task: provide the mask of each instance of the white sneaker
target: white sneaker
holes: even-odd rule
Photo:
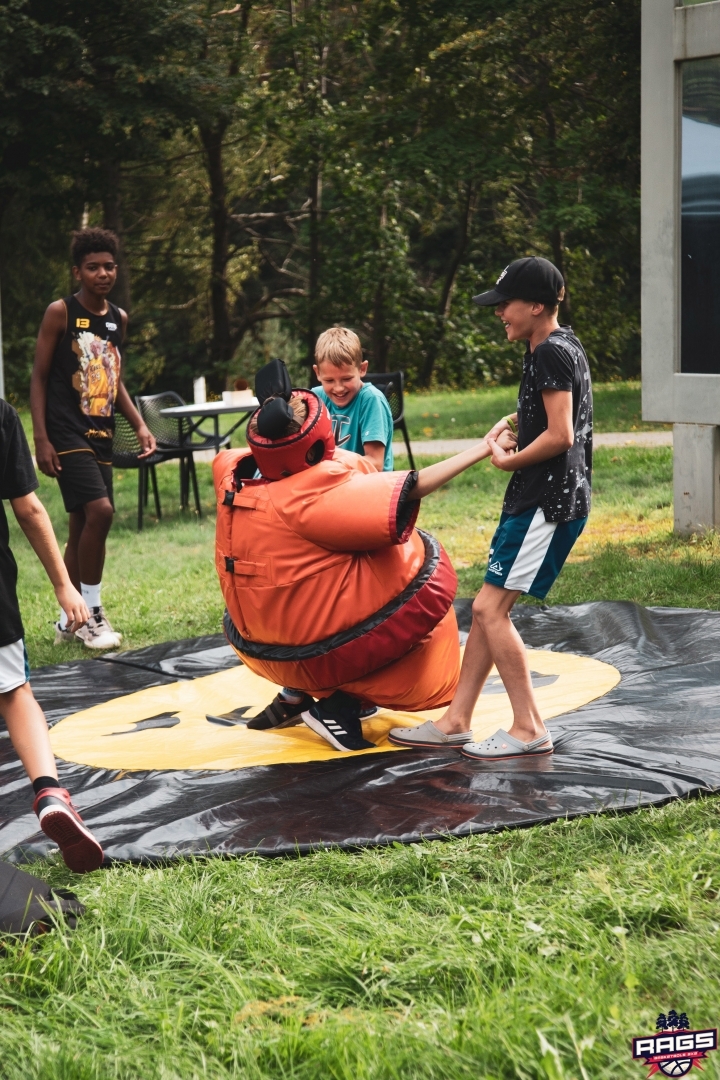
[[[74,633],[75,638],[79,640],[87,647],[93,649],[107,649],[119,646],[122,638],[121,634],[114,631],[106,616],[102,607],[94,607],[88,621]]]
[[[76,638],[75,633],[62,628],[59,621],[56,621],[54,625],[55,632],[54,645],[58,645],[64,643],[76,642]]]

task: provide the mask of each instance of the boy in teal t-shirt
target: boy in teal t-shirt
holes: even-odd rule
[[[335,442],[338,447],[368,457],[379,471],[392,471],[394,463],[392,446],[393,424],[391,411],[385,396],[374,385],[362,383],[362,377],[366,374],[368,363],[363,360],[360,340],[354,332],[342,327],[334,327],[321,334],[316,345],[314,371],[321,385],[313,390],[327,408],[332,419]]]
[[[337,446],[368,458],[379,471],[393,471],[392,437],[393,433],[392,415],[386,398],[375,386],[361,382],[369,364],[363,360],[360,340],[354,332],[346,328],[333,327],[321,334],[316,344],[314,371],[321,385],[313,391],[326,406],[332,419],[334,437]],[[302,711],[312,706],[314,699],[302,691],[291,687],[283,687],[268,707],[248,722],[248,728],[265,730],[299,724]],[[369,706],[360,716],[368,717],[378,710]]]

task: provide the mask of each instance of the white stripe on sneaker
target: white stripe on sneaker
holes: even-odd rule
[[[57,816],[59,821],[68,822],[72,825],[77,832],[94,842],[97,843],[96,839],[93,835],[76,816],[72,813],[68,807],[56,800],[53,804],[45,807],[39,812],[38,817],[39,822],[42,826],[46,818],[50,815]]]
[[[552,541],[558,522],[546,522],[542,509],[538,507],[523,540],[504,585],[505,589],[526,592],[530,589],[538,573]]]
[[[324,723],[313,716],[312,712],[308,710],[302,713],[302,718],[307,726],[336,749],[342,752],[348,751],[346,747],[342,744],[336,736]]]

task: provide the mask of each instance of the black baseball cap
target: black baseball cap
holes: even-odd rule
[[[540,257],[527,257],[515,261],[508,265],[500,275],[494,288],[473,297],[473,301],[480,306],[492,306],[515,299],[546,304],[556,304],[564,287],[564,280],[562,274],[550,261]]]

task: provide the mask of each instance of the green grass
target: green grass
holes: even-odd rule
[[[514,412],[517,406],[517,389],[514,385],[473,390],[407,394],[405,410],[408,429],[412,439],[435,438],[464,438],[481,437],[504,414]],[[628,381],[594,385],[594,418],[596,432],[647,430],[663,429],[669,425],[643,423],[641,416],[640,382]]]
[[[720,541],[714,535],[687,543],[672,534],[672,449],[602,448],[595,455],[593,511],[589,525],[548,598],[549,603],[573,603],[596,599],[630,599],[638,603],[720,608]],[[124,633],[124,648],[136,648],[158,641],[220,631],[223,606],[213,564],[214,504],[209,464],[198,464],[204,516],[199,522],[192,513],[179,511],[177,465],[171,462],[158,468],[164,517],[159,526],[149,514],[144,532],[136,533],[137,473],[130,471],[116,473],[117,516],[109,538],[103,597],[113,622]],[[419,524],[441,538],[458,571],[460,596],[472,596],[481,586],[489,544],[497,521],[507,477],[484,461],[423,502]],[[20,568],[20,596],[32,666],[88,655],[80,645],[52,646],[52,620],[57,614],[52,591],[41,568],[15,524],[11,521],[12,542]],[[66,538],[67,520],[56,483],[42,476],[40,495],[51,516],[62,544]],[[433,459],[420,458],[420,467]]]
[[[220,632],[223,606],[213,562],[215,503],[209,465],[198,463],[197,468],[204,516],[198,521],[194,513],[179,510],[178,463],[167,463],[157,468],[163,513],[161,524],[148,512],[142,534],[136,530],[137,471],[115,471],[117,513],[107,545],[107,559],[103,582],[103,600],[111,619],[124,634],[123,648],[137,648],[159,641]],[[11,520],[11,542],[20,568],[19,592],[30,660],[33,667],[88,655],[82,645],[52,646],[52,623],[58,612],[51,586],[16,524]],[[50,514],[62,548],[67,536],[67,519],[56,482],[41,475],[39,495]]]
[[[8,1080],[189,1080],[197,1078],[377,1080],[601,1080],[646,1075],[630,1058],[630,1037],[652,1031],[657,1013],[675,1007],[699,1026],[713,1026],[717,1015],[717,954],[720,947],[720,829],[717,799],[709,798],[616,816],[608,815],[502,834],[355,854],[323,852],[298,860],[189,861],[151,869],[121,866],[78,880],[53,859],[36,865],[35,872],[76,890],[89,909],[74,933],[58,930],[33,943],[10,945],[0,961],[0,1075]],[[594,510],[588,528],[548,599],[550,603],[616,598],[685,606],[720,607],[720,545],[714,536],[684,543],[671,536],[671,450],[600,450],[596,457]],[[117,474],[118,515],[110,537],[104,590],[110,614],[132,648],[163,639],[219,631],[222,604],[213,566],[213,521],[209,466],[198,467],[206,513],[201,522],[177,510],[177,467],[159,468],[166,519],[135,533],[136,473]],[[420,523],[440,535],[459,569],[461,596],[477,588],[507,478],[484,462],[424,502]],[[79,647],[49,645],[55,605],[38,563],[12,525],[28,643],[33,664],[83,655]],[[66,520],[55,482],[42,479],[41,495],[63,540]],[[720,1076],[718,1053],[704,1068],[708,1079]]]
[[[410,436],[413,440],[449,438],[480,438],[504,414],[514,412],[517,406],[517,386],[502,386],[459,391],[411,392],[405,394],[405,416]],[[642,422],[640,381],[624,381],[594,385],[594,423],[596,432],[658,430],[669,428],[669,425]],[[230,429],[239,419],[236,415],[220,416],[220,428],[221,434]],[[22,408],[21,417],[32,447],[30,411]],[[244,425],[232,437],[233,446],[246,446]],[[203,427],[212,431],[212,421],[208,420]],[[401,439],[401,433],[395,432],[395,440]]]
[[[328,852],[297,860],[198,861],[151,869],[122,867],[71,883],[89,908],[75,933],[58,931],[33,944],[11,946],[0,964],[0,1058],[4,1080],[168,1080],[197,1078],[378,1080],[463,1078],[639,1078],[645,1074],[630,1058],[630,1037],[653,1032],[656,1014],[675,1006],[700,1027],[716,1023],[720,861],[717,801],[708,799],[619,817],[605,816],[463,840],[352,854]],[[44,866],[53,883],[69,883],[70,874]],[[712,1055],[704,1075],[718,1077],[718,1055]]]
[[[577,603],[593,600],[632,600],[642,604],[706,608],[720,608],[720,538],[712,534],[685,542],[672,533],[672,448],[597,449],[594,459],[593,508],[587,528],[547,598],[547,603]],[[483,582],[489,545],[494,531],[507,478],[484,462],[461,476],[423,503],[419,524],[438,536],[448,551],[458,572],[460,596],[474,596]],[[420,465],[432,459],[421,458]]]

